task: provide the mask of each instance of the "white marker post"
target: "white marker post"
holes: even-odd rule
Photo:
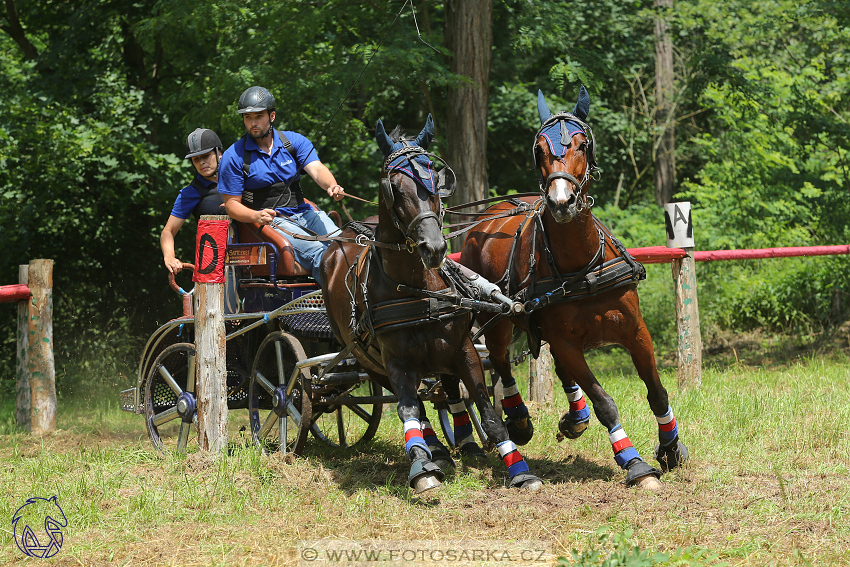
[[[689,201],[679,203],[669,203],[664,206],[667,237],[667,246],[671,248],[682,248],[686,254],[684,258],[672,260],[672,274],[675,286],[676,315],[678,339],[678,381],[680,389],[701,386],[702,341],[700,331],[694,253],[693,223],[691,216],[691,207]]]

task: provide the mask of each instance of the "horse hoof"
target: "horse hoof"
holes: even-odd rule
[[[686,447],[681,441],[677,441],[676,447],[656,445],[654,452],[654,458],[658,461],[662,471],[666,472],[674,469],[679,466],[683,465],[688,460],[688,451]]]
[[[627,471],[626,484],[628,487],[637,486],[650,489],[657,489],[661,487],[659,479],[662,472],[649,465],[643,461],[635,457],[627,466]],[[650,477],[656,482],[650,480],[644,480]]]
[[[440,480],[438,480],[436,475],[425,474],[412,481],[411,486],[415,495],[419,495],[428,491],[432,490],[441,486]]]
[[[533,424],[529,417],[526,417],[517,419],[508,418],[505,423],[510,439],[518,446],[526,445],[533,438],[534,429]]]
[[[645,490],[660,490],[663,486],[659,479],[652,475],[648,475],[641,478],[637,480],[634,486]]]
[[[460,447],[460,451],[461,457],[466,461],[474,463],[485,463],[488,459],[487,453],[479,446],[474,442],[469,442]]]
[[[425,459],[420,459],[412,462],[408,479],[410,487],[414,489],[414,494],[419,494],[428,490],[438,487],[441,483],[445,476],[442,470],[434,463]]]
[[[519,473],[512,478],[508,488],[516,488],[528,491],[535,491],[541,488],[543,484],[541,479],[530,473]]]
[[[558,427],[560,432],[568,439],[576,439],[581,436],[588,427],[589,423],[589,418],[580,422],[576,422],[571,419],[569,412],[563,415],[559,421]]]

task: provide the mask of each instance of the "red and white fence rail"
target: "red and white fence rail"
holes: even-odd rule
[[[787,247],[756,249],[695,251],[693,247],[693,225],[691,219],[689,203],[672,203],[665,206],[668,246],[629,248],[629,252],[635,259],[644,264],[661,263],[671,263],[675,292],[678,346],[678,382],[680,388],[697,387],[701,384],[701,364],[702,348],[696,287],[695,262],[741,260],[838,255],[850,255],[850,245]],[[460,253],[453,253],[450,258],[459,261]]]

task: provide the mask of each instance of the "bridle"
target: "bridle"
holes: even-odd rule
[[[532,155],[535,168],[540,172],[540,166],[537,153],[538,141],[544,130],[556,123],[560,123],[562,142],[565,137],[569,137],[567,130],[567,123],[571,122],[579,125],[586,137],[588,146],[586,153],[587,166],[583,178],[580,180],[568,172],[564,171],[555,171],[549,174],[544,180],[541,173],[538,181],[541,193],[545,196],[552,182],[557,179],[563,179],[573,184],[577,189],[576,193],[581,194],[591,178],[598,181],[598,176],[593,176],[601,169],[597,166],[596,157],[596,148],[595,139],[591,127],[573,114],[568,112],[560,112],[549,117],[540,127],[534,139],[532,150]],[[584,199],[580,199],[577,208],[579,212],[594,205],[593,197],[585,194]],[[562,162],[562,158],[556,158]]]
[[[407,142],[402,142],[405,146],[391,153],[383,162],[381,181],[381,188],[385,202],[390,213],[393,224],[404,235],[409,252],[414,252],[417,243],[411,236],[418,226],[427,219],[433,218],[441,229],[445,211],[442,201],[443,196],[449,197],[454,191],[454,173],[442,158],[426,151],[421,147],[411,145]],[[445,169],[452,173],[452,185],[447,189],[448,184],[444,184],[443,189],[435,191],[434,195],[438,198],[438,202],[440,207],[439,214],[431,210],[425,211],[418,214],[405,226],[394,209],[395,197],[393,191],[393,185],[389,175],[394,171],[412,177],[407,171],[393,167],[393,163],[402,158],[412,163],[413,157],[424,156],[438,160],[445,164]],[[436,178],[434,184],[436,190]]]

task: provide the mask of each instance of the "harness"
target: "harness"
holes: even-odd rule
[[[541,339],[540,328],[535,319],[536,313],[549,305],[592,297],[604,292],[626,286],[635,286],[647,276],[643,266],[633,258],[613,233],[591,214],[598,235],[599,245],[593,258],[581,269],[573,273],[561,274],[557,269],[549,240],[543,226],[542,215],[545,199],[541,195],[525,213],[525,218],[515,233],[506,270],[497,283],[513,299],[522,302],[527,329],[529,349],[536,358],[539,354]],[[590,126],[570,113],[562,112],[548,118],[539,130],[532,148],[536,168],[540,170],[536,154],[537,141],[543,131],[559,121],[562,141],[570,136],[566,126],[567,122],[573,122],[583,129],[588,139],[588,164],[583,179],[579,180],[567,172],[553,172],[544,180],[541,176],[539,181],[541,192],[545,192],[553,180],[559,178],[565,179],[574,184],[580,193],[597,171],[595,141]],[[517,256],[523,235],[527,230],[532,230],[528,273],[522,281],[517,281],[515,268]],[[542,279],[537,278],[537,255],[538,246],[542,247],[541,253],[553,275]],[[607,245],[611,245],[619,256],[604,262],[605,250]],[[591,207],[593,203],[585,201],[580,210]]]
[[[253,189],[243,189],[242,203],[255,210],[272,209],[279,207],[294,207],[304,203],[303,193],[300,184],[300,179],[296,179],[290,183],[280,182],[264,187]],[[247,147],[247,134],[242,136],[243,144],[243,162],[242,167],[243,179],[247,179],[250,175],[251,159],[250,151]],[[298,172],[303,172],[291,143],[282,131],[277,131],[283,146],[295,162]]]

